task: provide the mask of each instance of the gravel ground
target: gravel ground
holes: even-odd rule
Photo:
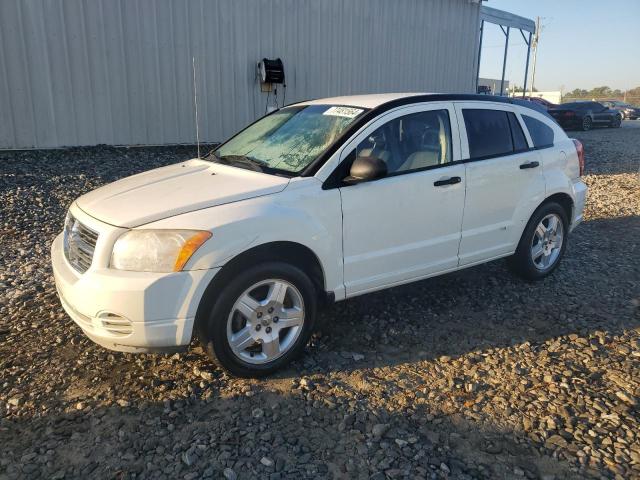
[[[234,379],[212,366],[197,344],[180,356],[136,355],[109,352],[91,343],[64,313],[55,294],[47,249],[61,227],[66,208],[76,196],[117,178],[191,157],[193,148],[106,148],[0,153],[0,372],[0,478],[373,478],[538,479],[640,478],[640,158],[640,127],[627,121],[623,128],[572,134],[585,143],[590,191],[585,223],[573,233],[563,264],[549,280],[529,285],[511,276],[502,261],[339,303],[322,312],[319,327],[304,358],[279,375],[261,381]]]

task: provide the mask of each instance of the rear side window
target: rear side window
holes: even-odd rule
[[[541,121],[526,115],[521,115],[529,132],[536,148],[543,148],[551,146],[554,144],[554,133],[553,129]]]
[[[510,112],[507,113],[511,129],[512,139],[515,152],[516,151],[523,151],[528,149],[528,145],[524,134],[519,122],[514,114]]]
[[[468,139],[471,158],[480,158],[505,155],[524,150],[528,148],[523,132],[516,118],[512,113],[501,110],[469,109],[463,109],[463,113]]]

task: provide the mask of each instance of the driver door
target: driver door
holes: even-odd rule
[[[343,162],[352,162],[358,156],[373,156],[385,161],[388,171],[387,177],[358,184],[340,186],[343,215],[343,238],[344,278],[347,297],[418,279],[457,268],[465,190],[465,165],[460,162],[460,144],[455,111],[450,103],[443,102],[411,106],[384,115],[353,139],[342,151]]]

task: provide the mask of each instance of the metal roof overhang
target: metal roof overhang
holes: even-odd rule
[[[500,96],[504,91],[504,85],[510,30],[513,28],[519,30],[527,46],[527,54],[524,78],[523,97],[526,91],[532,38],[536,33],[536,23],[532,20],[504,11],[489,7],[481,6],[479,18],[480,22],[478,53],[477,58],[476,87],[478,82],[484,27],[485,22],[491,23],[499,25],[505,36],[505,42],[500,89]],[[529,32],[528,39],[525,35],[524,31]],[[534,76],[535,74],[535,61],[534,63]],[[537,35],[535,41],[537,44]]]
[[[520,30],[535,33],[535,23],[534,21],[508,12],[485,6],[480,7],[480,20],[506,27],[516,28]]]

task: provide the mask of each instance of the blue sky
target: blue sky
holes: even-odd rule
[[[535,20],[536,16],[540,16],[543,27],[539,44],[535,86],[539,90],[559,90],[562,86],[566,92],[578,88],[589,89],[598,86],[606,85],[623,90],[640,86],[640,0],[487,0],[484,5],[503,10]],[[481,77],[500,78],[505,36],[497,25],[490,25],[485,29],[480,72]],[[523,84],[526,55],[526,47],[520,32],[511,30],[506,75],[506,79],[517,85]]]

